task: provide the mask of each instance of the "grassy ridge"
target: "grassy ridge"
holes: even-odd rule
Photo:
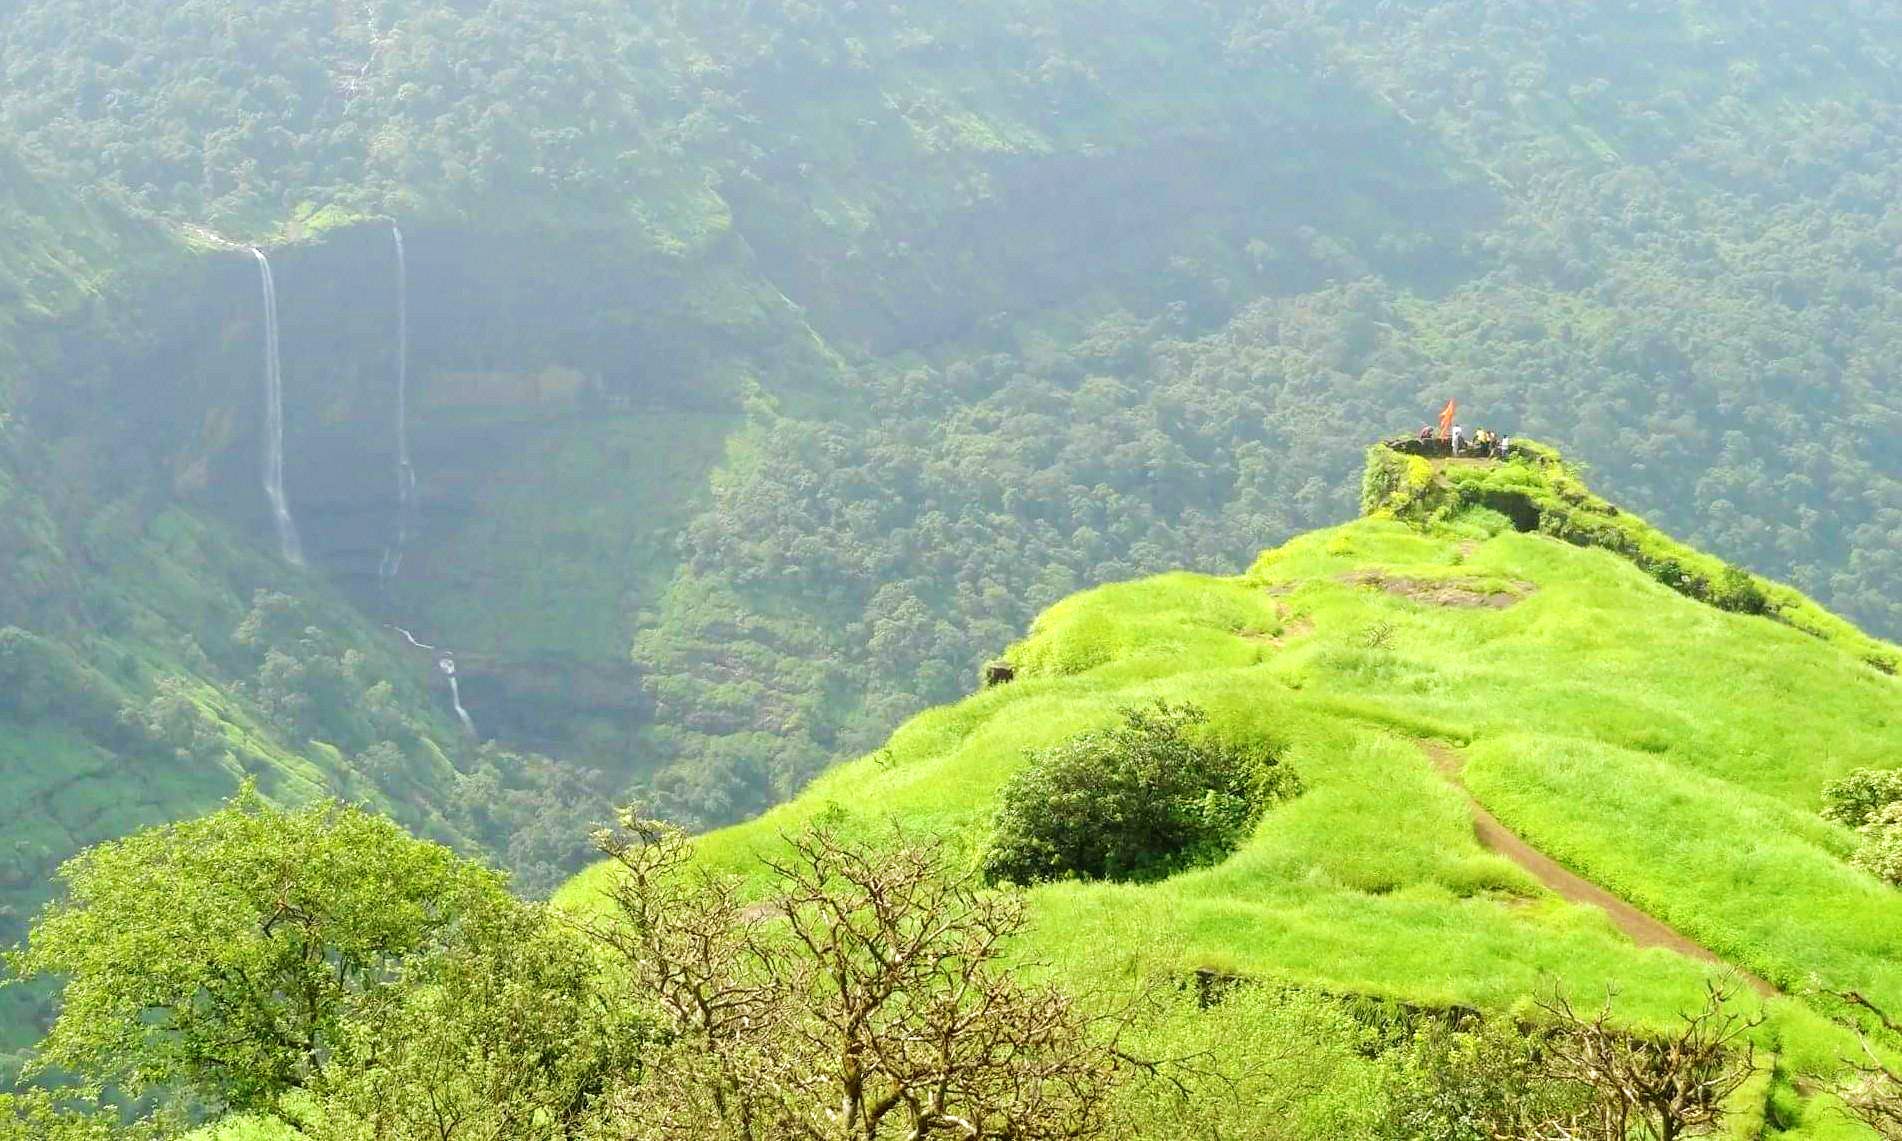
[[[1853,768],[1894,763],[1901,737],[1892,721],[1898,683],[1843,647],[1772,620],[1717,610],[1666,587],[1617,554],[1514,531],[1498,513],[1469,508],[1420,529],[1378,518],[1308,535],[1262,557],[1247,575],[1226,579],[1180,574],[1100,588],[1054,606],[1010,653],[1021,680],[914,718],[877,754],[828,773],[796,801],[700,841],[708,863],[751,876],[784,830],[824,814],[845,830],[877,830],[887,818],[947,835],[978,859],[998,789],[1030,749],[1111,719],[1117,706],[1162,697],[1206,705],[1220,733],[1281,741],[1310,791],[1266,820],[1248,845],[1222,865],[1147,887],[1062,883],[1032,893],[1038,922],[1027,954],[1074,978],[1114,978],[1140,964],[1230,972],[1429,1004],[1510,1008],[1554,978],[1579,995],[1616,983],[1621,1009],[1637,1020],[1666,1019],[1690,997],[1706,968],[1667,951],[1634,949],[1598,912],[1561,903],[1476,842],[1460,795],[1429,767],[1412,738],[1444,738],[1464,748],[1472,791],[1529,841],[1791,992],[1812,978],[1902,1001],[1902,956],[1882,940],[1902,923],[1902,896],[1842,863],[1853,837],[1814,816],[1823,783]],[[1845,1044],[1816,1012],[1797,999],[1772,999],[1764,1035],[1779,1067],[1764,1096],[1779,1098],[1792,1135],[1827,1136],[1843,1126],[1818,1104],[1798,1105],[1790,1075],[1834,1068]],[[572,882],[562,898],[585,907],[599,869]],[[1422,600],[1437,598],[1516,600],[1500,608]]]
[[[1872,637],[1789,586],[1776,583],[1686,545],[1591,492],[1578,472],[1554,450],[1533,441],[1515,444],[1515,463],[1437,462],[1380,447],[1370,450],[1363,486],[1363,509],[1421,524],[1448,519],[1476,507],[1501,511],[1521,530],[1537,530],[1578,545],[1608,550],[1629,559],[1653,578],[1686,595],[1730,611],[1765,615],[1842,647],[1886,674],[1902,670],[1902,654],[1895,646]]]

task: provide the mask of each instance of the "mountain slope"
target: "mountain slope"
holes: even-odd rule
[[[1901,409],[1886,370],[1901,346],[1892,13],[1865,6],[1820,15],[1792,0],[1564,8],[1523,0],[1406,0],[1370,17],[1347,3],[725,4],[165,3],[149,0],[25,0],[0,17],[0,127],[61,185],[106,186],[159,214],[255,237],[325,236],[284,274],[291,343],[293,482],[334,512],[322,567],[362,586],[365,523],[388,507],[386,377],[392,350],[388,215],[413,239],[416,376],[440,398],[418,433],[428,534],[400,610],[471,653],[470,684],[510,738],[639,784],[683,816],[722,822],[757,811],[931,702],[947,700],[1000,634],[1079,586],[1180,565],[1231,573],[1262,543],[1346,517],[1360,442],[1456,395],[1491,423],[1561,441],[1621,498],[1727,558],[1788,580],[1874,631],[1900,630]],[[576,381],[601,404],[524,398],[549,376]],[[582,488],[604,489],[589,529],[556,526]],[[656,448],[645,443],[645,415],[695,418]],[[559,551],[559,573],[538,581],[521,552]],[[254,496],[217,504],[225,518],[256,522]],[[658,512],[632,484],[668,484]],[[242,431],[213,450],[251,456]]]
[[[228,434],[257,391],[262,346],[241,334],[203,345],[197,319],[214,267],[176,235],[105,196],[74,196],[36,177],[0,148],[0,212],[13,236],[0,259],[0,459],[0,785],[0,943],[12,944],[55,888],[54,869],[83,846],[206,810],[251,778],[265,795],[286,804],[334,794],[375,804],[420,833],[466,846],[499,838],[472,816],[463,782],[485,766],[441,704],[434,658],[408,649],[320,579],[263,551],[253,536],[189,494],[203,479],[203,440]],[[0,990],[0,1074],[12,1068],[7,1052],[34,1039],[45,988]],[[500,785],[517,786],[534,770],[510,763]],[[476,794],[487,810],[504,808],[501,787]],[[256,452],[249,452],[244,487],[255,487]],[[257,269],[244,279],[256,309]]]
[[[1902,1000],[1902,964],[1891,935],[1902,922],[1902,894],[1846,864],[1854,835],[1817,817],[1822,785],[1854,768],[1894,765],[1902,737],[1895,715],[1899,682],[1856,650],[1895,651],[1883,642],[1846,648],[1771,618],[1726,612],[1658,582],[1620,554],[1514,528],[1508,515],[1470,502],[1417,527],[1386,515],[1307,535],[1262,555],[1246,575],[1226,579],[1179,573],[1099,588],[1057,604],[1008,653],[1018,680],[914,718],[874,755],[826,774],[793,802],[699,842],[709,865],[751,876],[787,828],[821,816],[846,832],[875,832],[886,818],[947,835],[975,856],[985,844],[998,790],[1024,753],[1112,719],[1118,707],[1163,698],[1205,705],[1223,737],[1281,742],[1309,790],[1269,815],[1244,847],[1220,865],[1147,886],[1068,883],[1034,889],[1035,928],[1024,951],[1077,979],[1114,978],[1139,961],[1445,1006],[1505,1010],[1555,979],[1580,996],[1615,983],[1626,1017],[1662,1020],[1686,1000],[1710,965],[1663,949],[1637,949],[1598,909],[1563,902],[1477,839],[1464,795],[1420,746],[1455,753],[1472,796],[1530,844],[1737,966],[1796,996],[1813,980]],[[1843,1126],[1821,1100],[1797,1095],[1799,1074],[1834,1071],[1845,1043],[1802,998],[1771,997],[1762,1039],[1777,1068],[1763,1110],[1779,1135],[1830,1136]],[[1534,457],[1472,472],[1541,491],[1576,478]],[[585,907],[598,869],[570,884],[561,899]]]
[[[1779,576],[1881,635],[1902,630],[1902,407],[1889,368],[1902,350],[1894,16],[1880,7],[1654,2],[1611,9],[1518,1],[1349,3],[546,3],[19,0],[0,12],[0,131],[31,163],[0,160],[0,206],[17,241],[0,253],[2,622],[35,685],[6,717],[7,764],[60,804],[8,819],[11,924],[73,844],[195,805],[249,766],[280,776],[287,795],[328,788],[385,802],[418,828],[482,840],[543,880],[559,873],[587,819],[630,790],[708,825],[756,814],[923,707],[957,697],[974,667],[1039,611],[1081,588],[1178,566],[1230,574],[1264,545],[1349,516],[1361,442],[1457,395],[1485,423],[1564,441],[1606,489],[1726,559]],[[258,481],[261,306],[250,254],[168,237],[186,223],[269,242],[283,299],[289,488],[314,556],[309,576],[276,564]],[[393,401],[406,299],[420,518],[404,576],[374,578],[395,515]],[[437,667],[382,624],[460,652],[460,683],[483,731],[558,766],[462,742]],[[280,624],[266,642],[237,641],[263,591]],[[393,218],[409,237],[408,295],[397,295]]]

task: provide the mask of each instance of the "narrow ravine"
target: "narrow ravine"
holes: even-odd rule
[[[1476,835],[1482,846],[1509,859],[1530,874],[1546,888],[1569,902],[1595,907],[1605,912],[1616,927],[1640,947],[1660,947],[1734,971],[1740,979],[1766,998],[1781,993],[1766,980],[1730,962],[1632,904],[1564,867],[1506,827],[1475,798],[1462,779],[1463,760],[1453,749],[1440,741],[1421,739],[1415,742],[1439,772],[1466,797],[1472,813]]]

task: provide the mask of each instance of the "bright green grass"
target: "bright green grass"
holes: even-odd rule
[[[1662,1021],[1691,1001],[1707,968],[1666,951],[1634,949],[1599,912],[1562,903],[1475,842],[1465,804],[1411,741],[1434,736],[1462,745],[1474,794],[1532,842],[1784,988],[1799,991],[1811,976],[1902,1004],[1902,895],[1843,864],[1854,837],[1814,816],[1823,784],[1853,767],[1902,763],[1901,685],[1843,649],[1770,620],[1723,613],[1658,585],[1621,558],[1534,535],[1422,534],[1396,522],[1366,520],[1292,541],[1234,580],[1179,574],[1094,590],[1056,605],[1010,653],[1021,680],[916,717],[877,755],[830,771],[795,801],[698,842],[705,862],[755,878],[783,832],[823,814],[848,833],[875,833],[890,819],[945,835],[975,863],[1001,786],[1028,750],[1112,719],[1119,705],[1164,697],[1207,706],[1220,733],[1281,741],[1309,791],[1271,814],[1246,846],[1223,864],[1146,887],[1065,883],[1032,892],[1034,928],[1021,952],[1071,980],[1111,980],[1142,968],[1203,968],[1424,1003],[1509,1008],[1556,982],[1587,1000],[1615,984],[1620,1011],[1637,1022]],[[1774,999],[1761,1037],[1778,1071],[1754,1090],[1798,1122],[1786,1135],[1833,1136],[1846,1127],[1818,1100],[1803,1102],[1790,1083],[1797,1072],[1833,1069],[1849,1044],[1800,999]],[[1531,587],[1521,602],[1500,611],[1430,605],[1346,580],[1369,569],[1420,580]],[[597,867],[570,884],[561,900],[588,907],[605,872]]]

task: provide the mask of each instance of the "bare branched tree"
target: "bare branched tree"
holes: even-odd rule
[[[1857,1075],[1839,1086],[1838,1092],[1850,1114],[1885,1141],[1902,1141],[1902,1071],[1878,1052],[1863,1021],[1851,1018],[1845,1020],[1857,1033],[1863,1052],[1863,1058],[1848,1060]],[[1862,1011],[1875,1022],[1880,1032],[1891,1044],[1902,1041],[1902,1024],[1858,991],[1829,992],[1850,1007]]]
[[[643,1074],[606,1099],[599,1136],[615,1140],[800,1138],[819,1141],[1095,1138],[1109,1131],[1109,1098],[1121,1072],[1134,1063],[1117,1046],[1121,1013],[1089,1015],[1059,991],[1018,982],[1000,966],[1004,945],[1025,923],[1020,896],[981,889],[951,869],[939,846],[895,833],[891,843],[866,848],[818,827],[787,838],[787,856],[768,863],[778,890],[768,905],[745,906],[733,882],[692,868],[682,833],[629,812],[619,830],[596,837],[621,873],[610,891],[614,915],[589,927],[674,1028],[673,1045],[649,1056]]]
[[[1611,998],[1593,1014],[1580,1013],[1560,990],[1538,1004],[1556,1025],[1543,1047],[1541,1065],[1548,1077],[1585,1086],[1592,1091],[1591,1111],[1572,1120],[1547,1123],[1533,1134],[1548,1141],[1626,1141],[1629,1137],[1668,1141],[1708,1133],[1723,1120],[1726,1100],[1756,1072],[1754,1048],[1746,1039],[1761,1017],[1735,1014],[1728,1006],[1738,989],[1734,980],[1708,981],[1703,1006],[1681,1015],[1674,1032],[1657,1038],[1635,1034],[1612,1025]]]

